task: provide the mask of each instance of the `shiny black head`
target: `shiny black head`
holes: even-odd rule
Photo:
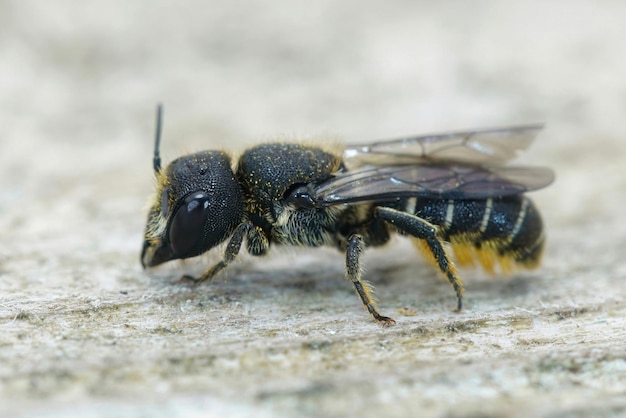
[[[143,268],[155,266],[170,260],[187,258],[200,255],[226,240],[243,219],[243,199],[240,187],[232,171],[230,158],[226,153],[219,151],[205,151],[181,157],[170,163],[165,170],[161,170],[158,148],[159,138],[158,133],[155,144],[154,165],[157,181],[157,190],[148,215],[141,260]],[[160,123],[156,131],[160,132]]]

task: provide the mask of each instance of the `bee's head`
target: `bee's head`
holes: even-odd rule
[[[243,218],[243,199],[240,187],[233,173],[229,156],[222,151],[205,151],[181,157],[170,163],[165,170],[161,170],[158,152],[158,132],[157,134],[154,163],[157,180],[157,190],[149,211],[145,232],[141,261],[144,268],[158,265],[170,260],[187,258],[200,255],[226,240]]]

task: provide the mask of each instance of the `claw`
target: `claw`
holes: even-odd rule
[[[396,321],[392,318],[383,316],[377,313],[372,314],[375,320],[379,321],[380,324],[385,327],[391,326],[395,325]]]
[[[179,279],[179,283],[184,284],[190,284],[194,286],[197,285],[203,281],[190,275],[184,275]]]

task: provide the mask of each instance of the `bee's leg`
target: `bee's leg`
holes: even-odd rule
[[[268,237],[261,227],[256,226],[252,226],[247,235],[247,249],[248,253],[254,256],[262,256],[266,254],[270,246],[270,242]]]
[[[356,291],[369,313],[378,321],[385,325],[391,325],[396,322],[391,318],[380,315],[377,310],[376,304],[373,298],[372,288],[369,283],[361,280],[361,268],[359,259],[364,247],[363,238],[357,234],[352,234],[347,241],[346,262],[346,273],[347,279],[351,281],[354,286]]]
[[[225,250],[222,260],[208,269],[200,276],[196,277],[185,275],[182,279],[191,281],[196,285],[213,278],[233,261],[239,252],[244,238],[250,229],[251,225],[245,222],[237,226]]]
[[[450,260],[443,246],[443,242],[437,235],[437,227],[423,219],[411,214],[386,207],[377,207],[375,211],[375,216],[386,221],[400,230],[421,240],[426,244],[426,250],[432,255],[435,263],[451,284],[456,293],[457,299],[457,310],[462,310],[462,295],[463,289],[462,282],[458,276],[454,264]]]

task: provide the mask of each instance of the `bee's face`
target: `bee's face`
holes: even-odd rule
[[[174,259],[182,259],[200,255],[224,241],[243,219],[243,200],[240,188],[230,166],[230,158],[225,153],[217,151],[205,151],[175,159],[164,171],[157,172],[157,191],[148,214],[141,260],[143,267],[152,267]]]

